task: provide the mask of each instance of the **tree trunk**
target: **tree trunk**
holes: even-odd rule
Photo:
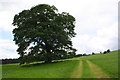
[[[46,43],[46,52],[47,52],[46,56],[45,63],[51,63],[52,62],[52,58],[51,54],[52,54],[50,50],[51,50],[50,45]]]
[[[46,61],[45,59],[45,63],[52,63],[52,60],[51,59],[47,59]]]

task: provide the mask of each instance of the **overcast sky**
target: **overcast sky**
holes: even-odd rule
[[[113,50],[117,50],[118,48],[118,1],[120,0],[0,0],[0,59],[3,58],[15,58],[19,57],[19,56],[16,51],[17,49],[17,45],[14,44],[13,39],[12,31],[14,28],[14,26],[12,26],[14,15],[22,11],[22,10],[29,9],[34,6],[40,4],[47,4],[54,5],[59,11],[60,12],[67,12],[74,16],[76,19],[76,23],[75,32],[77,33],[76,37],[72,38],[73,43],[73,47],[77,49],[77,54],[85,53],[89,54],[88,53],[96,52],[97,53],[101,51],[102,52],[108,49]]]

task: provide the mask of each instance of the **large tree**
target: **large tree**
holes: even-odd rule
[[[13,30],[15,44],[17,44],[19,48],[18,47],[17,51],[20,56],[20,63],[23,64],[29,62],[38,60],[42,60],[46,62],[47,63],[51,62],[53,59],[57,59],[66,58],[69,56],[71,56],[71,57],[75,55],[76,49],[72,48],[72,45],[71,38],[75,36],[76,33],[74,32],[75,22],[75,18],[71,15],[70,14],[65,12],[60,13],[59,14],[57,9],[55,6],[51,6],[46,4],[40,4],[28,10],[24,10],[14,16],[13,25],[17,27]]]

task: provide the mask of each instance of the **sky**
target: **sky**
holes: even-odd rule
[[[120,0],[0,0],[0,59],[5,58],[18,58],[19,56],[17,52],[16,51],[18,47],[13,40],[13,36],[12,31],[15,27],[12,24],[14,16],[23,10],[28,9],[29,9],[34,6],[40,4],[45,4],[54,5],[59,11],[60,12],[67,12],[73,16],[75,17],[76,21],[75,27],[75,31],[77,34],[73,39],[72,37],[73,47],[77,49],[77,54],[82,54],[84,53],[89,54],[93,52],[97,53],[102,52],[108,49],[113,50],[118,50],[118,1]]]

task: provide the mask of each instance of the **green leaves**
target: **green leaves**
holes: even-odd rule
[[[14,16],[13,25],[18,27],[13,30],[14,38],[15,43],[19,46],[18,50],[17,50],[20,55],[20,58],[23,64],[25,62],[27,63],[26,61],[30,62],[31,59],[26,60],[24,61],[25,57],[29,57],[31,53],[33,57],[35,57],[39,55],[40,58],[40,55],[43,61],[47,62],[51,61],[50,62],[57,57],[58,57],[58,53],[63,59],[63,53],[67,55],[68,54],[70,55],[75,54],[75,49],[72,48],[72,45],[71,38],[75,36],[76,34],[74,31],[74,26],[75,28],[74,22],[75,24],[75,18],[71,15],[70,14],[65,12],[61,13],[56,12],[58,11],[56,7],[55,6],[51,6],[46,4],[41,4],[34,7],[33,7],[29,10],[24,10],[18,14],[17,14]],[[41,59],[37,59],[37,60],[41,60]],[[28,50],[30,51],[25,51]]]

